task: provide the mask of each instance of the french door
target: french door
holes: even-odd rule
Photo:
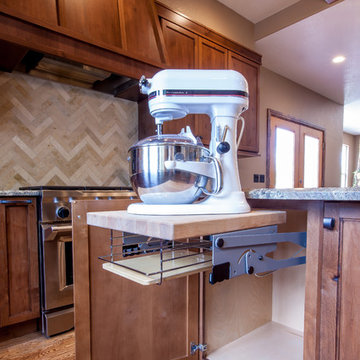
[[[322,186],[323,180],[323,160],[324,134],[323,130],[313,128],[293,119],[288,120],[283,116],[275,115],[270,109],[268,119],[268,147],[267,170],[267,185],[271,188],[314,188]]]

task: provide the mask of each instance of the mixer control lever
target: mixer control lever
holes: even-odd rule
[[[220,142],[217,147],[217,152],[220,154],[224,154],[228,152],[229,152],[231,147],[229,143],[225,141],[221,142]]]

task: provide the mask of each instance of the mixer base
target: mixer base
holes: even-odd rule
[[[129,205],[127,212],[132,214],[145,215],[189,215],[231,214],[246,213],[252,211],[246,200],[245,195],[242,191],[240,192],[234,192],[228,197],[224,198],[212,196],[201,202],[190,204],[154,204],[136,203]]]

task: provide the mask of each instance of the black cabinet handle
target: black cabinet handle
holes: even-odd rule
[[[327,217],[326,216],[323,220],[323,226],[324,228],[329,230],[333,230],[335,226],[335,218]]]
[[[0,200],[0,204],[11,204],[18,205],[27,204],[31,204],[32,202],[32,200],[28,199],[30,200]]]

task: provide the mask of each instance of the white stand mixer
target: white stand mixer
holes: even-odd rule
[[[240,114],[248,109],[248,86],[244,77],[238,72],[231,70],[162,70],[151,79],[142,78],[140,82],[141,92],[148,95],[150,114],[154,117],[159,135],[161,131],[163,122],[185,117],[189,114],[208,114],[211,121],[211,139],[209,147],[212,156],[220,162],[222,171],[222,189],[215,195],[208,196],[205,200],[189,204],[149,204],[141,203],[131,204],[128,208],[128,212],[133,214],[154,215],[222,214],[241,213],[249,212],[250,208],[241,187],[238,169],[237,155],[238,141],[236,131]]]

